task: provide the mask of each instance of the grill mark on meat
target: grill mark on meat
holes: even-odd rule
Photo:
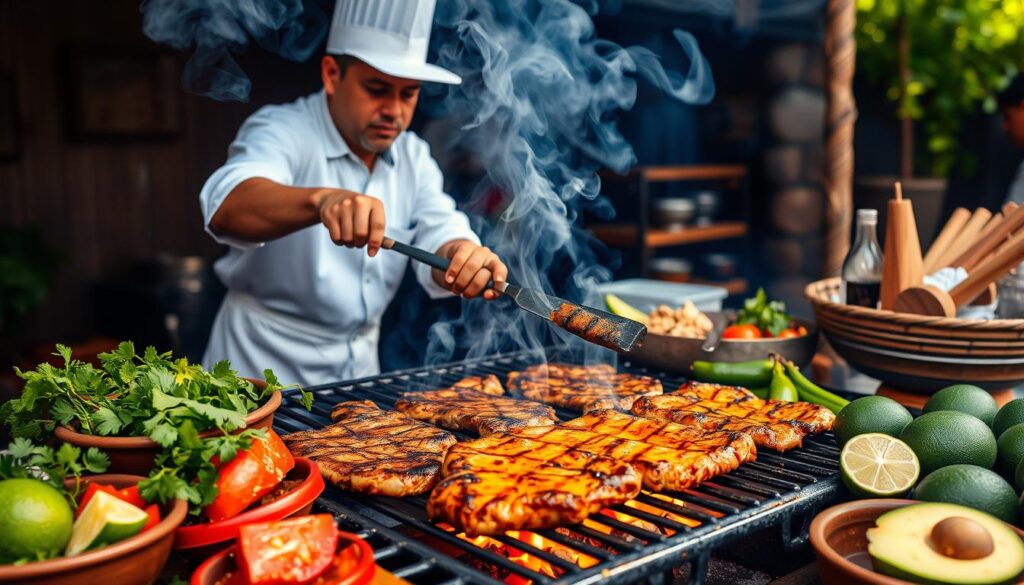
[[[332,411],[332,417],[339,421],[320,429],[304,431],[284,435],[282,439],[294,454],[311,458],[316,461],[323,475],[340,488],[364,493],[399,497],[425,493],[437,483],[444,454],[457,440],[450,433],[392,411],[383,411],[370,401],[340,403]]]
[[[614,350],[619,348],[621,337],[621,330],[606,319],[582,306],[567,303],[563,303],[557,308],[551,311],[550,317],[553,322],[570,332],[592,343]]]
[[[482,436],[524,427],[550,425],[558,420],[553,409],[540,403],[493,395],[462,387],[452,387],[446,389],[404,393],[395,405],[396,409],[415,419],[426,421],[445,428],[477,432]]]
[[[696,426],[710,430],[738,431],[749,434],[757,445],[780,451],[784,451],[800,446],[804,436],[831,430],[836,416],[824,407],[804,402],[786,402],[760,399],[741,388],[694,382],[686,382],[675,392],[659,396],[641,398],[634,403],[632,410],[636,415]]]
[[[563,364],[543,364],[530,367],[520,372],[509,372],[507,383],[509,390],[526,398],[540,401],[556,406],[585,412],[601,409],[629,410],[637,397],[662,394],[663,390],[660,380],[647,376],[619,373],[610,365],[575,366]]]

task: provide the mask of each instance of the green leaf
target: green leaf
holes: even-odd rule
[[[109,458],[105,453],[94,447],[90,447],[85,453],[83,459],[83,465],[85,469],[94,474],[104,473],[109,468]]]
[[[81,450],[69,443],[63,443],[56,453],[56,460],[59,464],[66,465],[70,465],[75,464],[81,455]]]
[[[19,437],[10,442],[7,449],[14,458],[23,459],[30,456],[34,448],[33,444],[27,438]]]
[[[64,398],[61,398],[56,400],[50,410],[50,412],[54,419],[63,425],[67,425],[77,417],[78,413],[71,404],[69,400]]]
[[[148,434],[150,439],[164,447],[169,447],[177,441],[178,437],[178,431],[169,423],[164,422],[155,426]]]
[[[53,355],[58,355],[63,358],[66,367],[71,364],[72,356],[72,351],[70,347],[61,344],[57,344],[56,347],[57,352]]]
[[[95,411],[92,415],[93,420],[97,423],[96,430],[99,434],[108,436],[117,434],[123,426],[122,422],[114,412],[106,406],[102,406]]]

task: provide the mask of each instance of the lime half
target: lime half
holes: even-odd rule
[[[892,497],[906,494],[913,487],[920,473],[920,465],[917,457],[910,447],[900,439],[881,433],[870,433],[855,436],[845,444],[840,456],[840,465],[843,481],[854,494],[864,497]]]
[[[647,323],[648,319],[648,315],[625,302],[623,299],[613,294],[606,294],[605,299],[606,305],[609,311],[614,314],[635,321],[642,323]]]
[[[71,538],[67,545],[65,555],[72,556],[88,550],[114,543],[133,536],[141,531],[148,519],[147,514],[139,508],[102,491],[97,491],[73,525]]]

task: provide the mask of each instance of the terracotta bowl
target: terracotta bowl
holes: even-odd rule
[[[236,516],[220,521],[178,527],[175,531],[174,546],[175,551],[187,551],[191,558],[203,558],[234,543],[240,527],[246,524],[278,520],[289,517],[305,515],[310,512],[315,501],[325,489],[325,483],[315,462],[304,457],[295,457],[295,466],[286,477],[285,480],[301,480],[300,484],[283,496],[268,504],[247,510]]]
[[[880,574],[871,569],[871,560],[868,554],[866,531],[875,526],[876,519],[882,514],[893,509],[920,502],[898,499],[867,499],[849,502],[830,507],[817,515],[810,526],[810,541],[817,557],[821,580],[824,585],[912,585],[910,582]],[[1017,534],[1024,538],[1024,531],[1011,526]]]
[[[179,499],[161,508],[162,520],[155,527],[118,543],[71,557],[29,563],[18,566],[0,566],[0,583],[15,583],[21,585],[68,585],[112,583],[119,585],[147,585],[155,580],[168,559],[173,541],[174,531],[186,516],[188,507],[186,500]],[[145,478],[139,476],[111,474],[85,477],[85,485],[92,481],[113,485],[119,489],[132,485]]]
[[[81,433],[68,426],[60,426],[55,429],[55,438],[82,448],[95,447],[105,452],[110,460],[109,472],[147,476],[152,469],[154,459],[161,449],[159,445],[147,437],[129,437],[101,436]],[[273,423],[275,411],[280,407],[282,400],[280,391],[273,393],[262,406],[251,412],[246,418],[246,428],[270,428]],[[200,437],[216,436],[219,430],[209,430],[200,433]],[[249,380],[261,389],[266,383],[260,380]]]
[[[344,575],[340,581],[333,581],[334,585],[363,585],[371,582],[376,571],[373,550],[366,541],[354,534],[339,531],[338,554],[350,554],[354,556],[356,565],[348,575]],[[235,555],[235,547],[231,547],[216,554],[205,561],[195,571],[191,579],[191,585],[215,585],[230,573],[236,570]]]

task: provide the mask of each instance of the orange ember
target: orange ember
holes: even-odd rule
[[[456,536],[478,547],[500,554],[516,564],[538,573],[557,579],[564,572],[545,560],[486,536],[470,537],[460,532]],[[600,562],[592,557],[552,541],[532,532],[515,530],[504,533],[509,537],[520,541],[542,550],[583,568],[589,568]],[[533,581],[512,573],[505,578],[503,582],[513,585],[527,585]],[[455,531],[452,527],[445,524],[438,525],[446,530]]]

